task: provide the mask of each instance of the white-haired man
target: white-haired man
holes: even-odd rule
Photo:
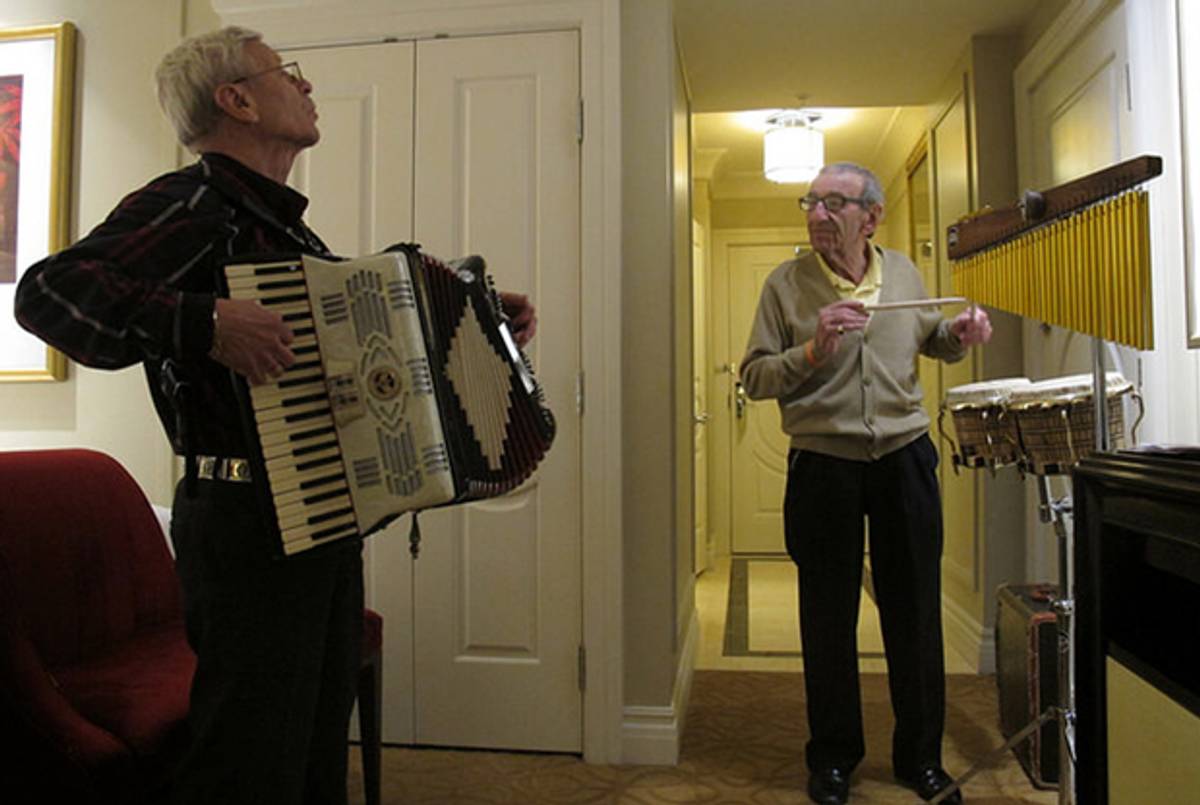
[[[784,510],[785,543],[799,571],[801,628],[810,737],[806,747],[810,799],[834,805],[848,801],[851,772],[864,756],[856,638],[864,547],[864,517],[869,519],[872,580],[880,613],[895,721],[892,758],[894,774],[928,801],[951,783],[940,762],[944,714],[944,679],[939,572],[943,535],[934,449],[915,371],[917,353],[949,361],[960,361],[969,345],[987,342],[992,331],[986,313],[973,307],[948,320],[929,307],[867,313],[865,304],[926,298],[918,270],[902,254],[874,246],[870,239],[883,215],[883,192],[871,171],[849,162],[825,166],[802,199],[813,251],[778,266],[765,282],[740,374],[750,397],[778,399],[784,431],[792,438]],[[962,801],[956,791],[944,801]]]
[[[247,451],[229,368],[258,384],[276,377],[294,362],[291,331],[279,315],[253,303],[216,297],[217,267],[237,255],[329,252],[302,219],[308,199],[284,184],[297,155],[320,140],[311,86],[295,62],[285,63],[254,31],[229,27],[185,41],[164,57],[156,73],[159,101],[183,143],[199,156],[198,162],[154,180],[125,198],[103,223],[76,244],[25,271],[15,306],[21,324],[84,365],[115,369],[143,362],[155,405],[175,451],[188,457],[188,479],[176,490],[171,533],[184,595],[188,636],[199,658],[191,696],[190,745],[170,788],[176,803],[342,803],[346,800],[347,732],[360,656],[363,598],[360,545],[332,546],[279,563],[270,558],[253,483],[244,482]],[[501,294],[520,344],[532,337],[537,320],[523,295]]]

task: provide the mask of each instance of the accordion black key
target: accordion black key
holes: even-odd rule
[[[223,287],[230,298],[253,300],[280,313],[293,330],[296,363],[274,383],[252,386],[236,375],[249,442],[255,449],[249,457],[265,503],[283,556],[344,539],[367,536],[403,513],[505,494],[529,479],[553,441],[556,425],[527,359],[514,342],[481,257],[443,263],[406,244],[377,255],[351,260],[329,260],[306,255],[271,261],[230,264],[224,268]]]

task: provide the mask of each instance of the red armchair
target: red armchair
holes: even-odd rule
[[[183,745],[189,692],[195,661],[185,637],[180,593],[172,559],[159,522],[136,481],[112,458],[92,450],[0,451],[0,800],[29,789],[32,801],[60,801],[56,795],[71,793],[75,802],[135,803],[151,801],[160,793]],[[379,803],[379,743],[382,618],[366,609],[359,699],[366,802]]]
[[[0,453],[0,711],[4,712],[6,747],[21,765],[5,777],[25,780],[43,793],[61,790],[92,791],[100,801],[135,802],[150,796],[163,781],[173,755],[182,740],[194,659],[184,635],[180,594],[172,560],[155,515],[137,484],[115,460],[87,449]]]

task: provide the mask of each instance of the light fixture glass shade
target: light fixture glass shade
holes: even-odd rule
[[[772,127],[765,132],[763,141],[764,175],[768,180],[779,183],[800,183],[812,181],[824,163],[824,145],[823,132],[812,127],[812,118],[799,113],[780,114],[770,120]]]

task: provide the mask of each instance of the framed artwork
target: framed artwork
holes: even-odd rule
[[[16,287],[25,269],[50,253],[67,246],[72,135],[75,29],[72,23],[0,30],[0,381],[41,381],[66,379],[66,358],[17,325],[12,312]]]

